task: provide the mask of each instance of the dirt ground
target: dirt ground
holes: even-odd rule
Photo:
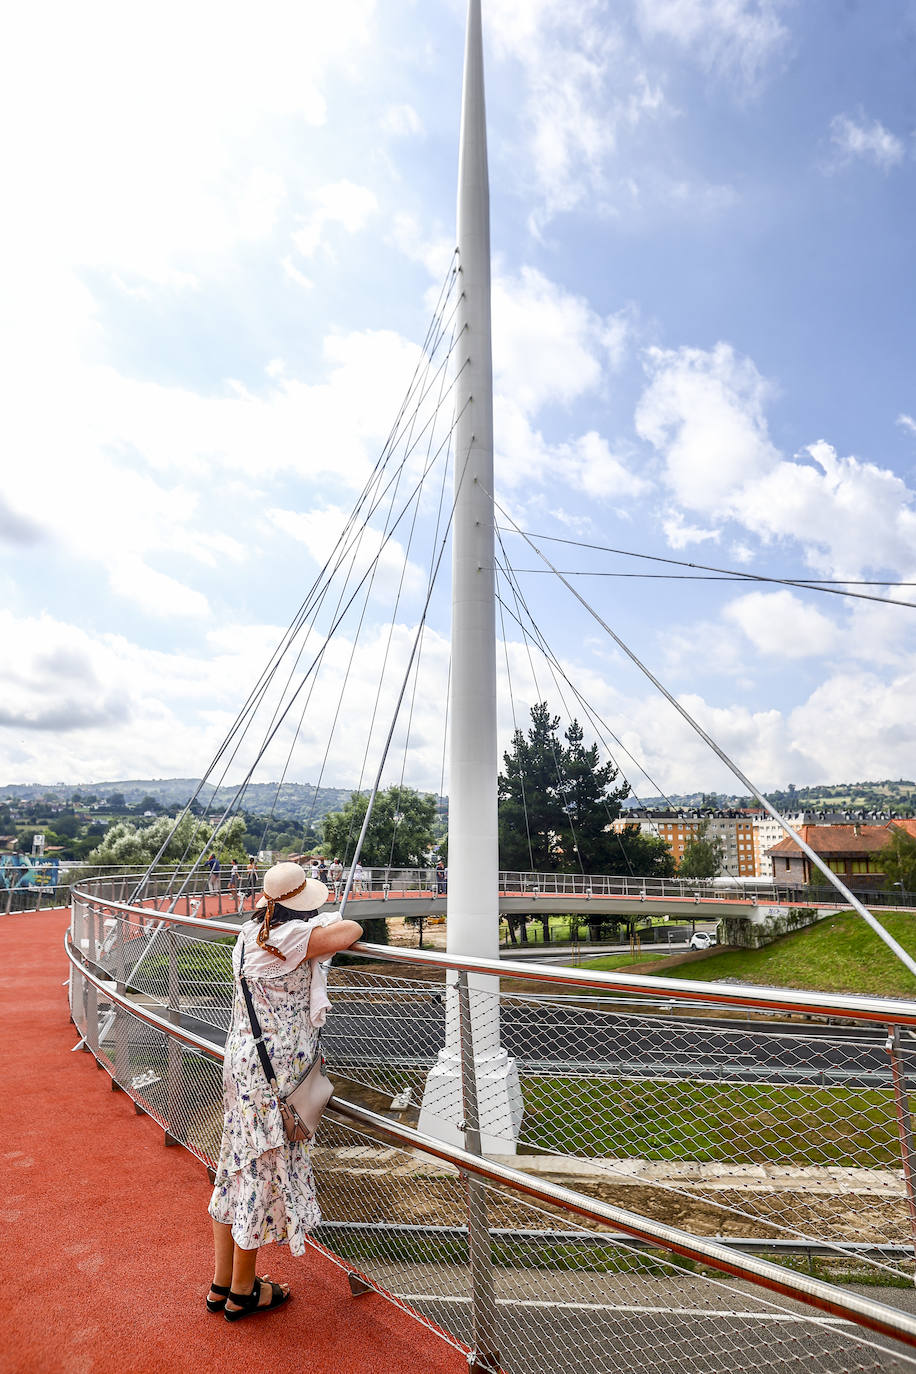
[[[703,1236],[746,1236],[770,1239],[802,1232],[822,1240],[887,1243],[909,1239],[907,1207],[902,1199],[877,1200],[845,1197],[841,1195],[810,1197],[796,1192],[749,1193],[738,1190],[716,1193],[717,1206],[687,1188],[675,1193],[663,1188],[580,1179],[578,1190],[611,1205]],[[355,1168],[347,1150],[338,1160],[316,1159],[319,1199],[324,1219],[412,1224],[461,1226],[467,1221],[463,1186],[457,1176],[445,1175],[429,1166],[406,1172],[392,1163],[387,1150],[376,1169],[361,1158]],[[495,1188],[485,1189],[490,1226],[525,1229],[564,1228],[569,1224],[568,1213],[523,1201]],[[596,1231],[606,1228],[578,1217],[575,1223]]]

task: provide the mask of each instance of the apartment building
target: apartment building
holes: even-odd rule
[[[706,826],[706,839],[720,841],[723,849],[722,873],[736,877],[759,877],[758,868],[759,844],[755,836],[755,822],[753,817],[742,813],[719,812],[706,814],[691,813],[631,811],[614,822],[614,828],[619,830],[628,825],[638,824],[642,832],[663,838],[671,851],[676,863],[680,863],[686,844],[697,837],[701,826]]]
[[[686,845],[705,823],[707,839],[719,839],[723,846],[722,874],[735,877],[754,877],[775,882],[804,884],[812,881],[809,862],[794,843],[787,838],[781,824],[762,811],[719,812],[713,813],[632,810],[613,823],[616,830],[635,823],[645,833],[663,838],[679,864]],[[883,881],[880,863],[874,856],[887,843],[891,827],[901,828],[916,839],[916,820],[881,817],[870,818],[871,824],[844,813],[799,812],[785,815],[785,819],[848,883],[865,888],[879,887]]]

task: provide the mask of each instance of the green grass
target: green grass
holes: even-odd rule
[[[669,952],[663,948],[657,950],[649,946],[639,954],[618,954],[585,959],[577,966],[586,971],[614,971],[652,964],[669,957]]]
[[[735,979],[745,983],[824,991],[916,998],[916,980],[859,915],[848,910],[774,941],[771,945],[755,950],[725,949],[687,963],[675,965],[667,976],[700,981]],[[586,960],[582,966],[593,971],[638,970],[667,956],[668,951],[647,946],[639,955],[621,954]],[[916,911],[895,910],[876,913],[880,921],[904,949],[916,957]]]
[[[869,995],[916,998],[916,980],[859,915],[847,910],[757,950],[725,950],[671,970],[674,977],[707,981],[733,978],[747,983]],[[907,952],[916,956],[916,910],[876,912],[881,923]]]
[[[525,1144],[551,1152],[589,1156],[745,1164],[796,1162],[808,1165],[856,1167],[899,1167],[899,1144],[892,1091],[679,1081],[553,1078],[525,1075],[523,1085],[525,1112],[523,1132]]]

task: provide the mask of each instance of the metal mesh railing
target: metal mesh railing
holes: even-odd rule
[[[438,1328],[445,1328],[474,1350],[493,1352],[492,1368],[529,1374],[554,1374],[561,1370],[614,1371],[740,1371],[888,1369],[888,1354],[852,1336],[847,1324],[835,1318],[819,1318],[655,1248],[637,1249],[625,1238],[588,1228],[558,1209],[548,1210],[499,1186],[475,1182],[476,1198],[470,1202],[468,1177],[397,1146],[383,1143],[345,1121],[326,1124],[314,1158],[323,1218],[317,1237],[347,1267],[354,1267]],[[474,1274],[467,1215],[472,1204],[488,1229],[487,1272]]]
[[[914,1229],[907,1168],[912,1152],[908,1037],[916,1006],[845,1001],[847,1027],[705,1017],[689,1005],[676,1014],[634,1009],[642,980],[581,973],[512,967],[511,981],[447,966],[443,957],[362,948],[331,971],[332,1013],[323,1038],[339,1094],[313,1151],[324,1222],[314,1238],[332,1258],[474,1353],[477,1368],[566,1371],[713,1370],[912,1368],[911,1357],[848,1326],[843,1287],[827,1319],[765,1292],[751,1273],[731,1279],[702,1260],[714,1236],[760,1254],[794,1252],[829,1277],[872,1279],[884,1296],[912,1280]],[[71,1013],[89,1048],[139,1106],[206,1164],[215,1161],[222,1126],[221,1051],[231,1004],[230,951],[234,933],[218,925],[126,908],[95,893],[74,895],[71,940]],[[435,1156],[429,1137],[483,1151],[500,1177],[478,1177]],[[692,1239],[703,1253],[685,1261],[658,1232]],[[636,1216],[657,1238],[621,1236],[613,1221]],[[518,1178],[527,1178],[539,1197],[521,1196]]]
[[[471,1015],[481,1029],[476,1051],[485,1057],[501,1044],[515,1061],[524,1111],[517,1131],[501,1109],[503,1082],[481,1076],[480,1111],[494,1153],[521,1151],[539,1169],[594,1194],[631,1202],[702,1233],[730,1232],[757,1238],[796,1238],[847,1251],[896,1242],[902,1251],[896,1260],[875,1249],[868,1262],[911,1275],[914,1229],[904,1173],[894,1058],[901,1067],[904,1095],[913,1075],[911,1040],[892,1037],[889,1053],[887,1029],[855,1030],[695,1021],[615,1009],[612,998],[591,1006],[570,998],[534,999],[522,993],[470,989]],[[377,1102],[406,1101],[401,1120],[437,1117],[457,1135],[463,1109],[456,1077],[428,1077],[445,1052],[448,991],[444,985],[342,966],[331,975],[335,1012],[325,1039],[340,1071],[352,1083],[375,1093]]]

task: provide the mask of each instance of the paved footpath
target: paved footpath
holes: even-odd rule
[[[291,1284],[295,1296],[285,1310],[231,1324],[206,1312],[203,1301],[212,1272],[208,1180],[201,1164],[181,1148],[164,1148],[161,1129],[147,1117],[138,1117],[128,1096],[110,1091],[110,1079],[87,1053],[70,1053],[78,1037],[69,1019],[65,981],[68,964],[62,943],[69,916],[60,910],[0,917],[0,1152],[5,1167],[0,1202],[0,1374],[211,1374],[266,1369],[328,1374],[456,1374],[467,1369],[466,1356],[376,1293],[352,1299],[344,1270],[314,1252],[295,1259],[284,1246],[266,1248],[259,1269]]]

